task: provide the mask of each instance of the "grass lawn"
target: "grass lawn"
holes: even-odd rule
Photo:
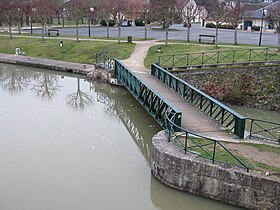
[[[235,62],[248,62],[249,58],[252,61],[265,61],[266,57],[270,60],[280,60],[280,53],[276,53],[276,50],[272,52],[269,51],[266,55],[266,48],[261,48],[251,47],[255,50],[250,51],[248,46],[231,46],[221,45],[218,49],[213,45],[202,45],[191,43],[186,44],[171,44],[166,47],[164,44],[157,45],[152,47],[149,51],[147,56],[145,60],[145,67],[148,68],[153,63],[158,61],[160,56],[160,65],[163,67],[184,67],[190,65],[196,65],[207,64],[216,64],[218,58],[220,63],[231,64],[235,59]],[[223,52],[218,55],[214,51],[229,51],[227,52]],[[159,47],[161,48],[161,52],[157,52]],[[202,56],[201,52],[208,52],[203,55]],[[196,52],[198,54],[192,54]],[[190,55],[186,55],[190,53]]]
[[[95,41],[83,41],[77,42],[73,40],[63,40],[64,44],[63,48],[59,46],[60,39],[47,39],[43,42],[41,39],[33,38],[16,38],[10,39],[7,37],[0,37],[0,53],[15,54],[15,48],[19,48],[28,56],[47,58],[51,59],[83,63],[95,63],[95,54],[98,52],[107,52],[109,56],[120,59],[124,59],[128,58],[133,51],[136,44],[126,43],[117,44],[117,42]]]

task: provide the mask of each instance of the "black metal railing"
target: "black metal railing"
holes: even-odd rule
[[[210,66],[231,65],[261,63],[269,63],[280,62],[280,53],[273,49],[265,48],[260,49],[255,49],[237,50],[233,50],[209,52],[203,52],[183,54],[163,55],[158,57],[157,64],[164,68],[193,68]]]
[[[280,123],[273,122],[269,121],[251,118],[246,118],[250,123],[249,136],[250,140],[252,138],[265,140],[278,143],[279,145],[280,143]]]
[[[213,164],[217,163],[222,164],[225,166],[235,166],[243,168],[249,173],[249,167],[235,155],[224,146],[220,141],[206,137],[190,132],[184,128],[180,127],[173,122],[174,115],[170,112],[166,113],[166,117],[165,117],[168,135],[168,141],[172,143],[181,149],[186,153],[191,153],[205,159],[211,160]]]
[[[151,74],[160,80],[183,97],[188,101],[208,115],[213,118],[232,131],[236,135],[240,138],[244,138],[245,124],[245,117],[241,115],[225,105],[203,92],[184,81],[162,68],[156,64],[152,64]]]

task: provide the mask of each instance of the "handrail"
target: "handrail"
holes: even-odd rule
[[[172,142],[175,145],[181,149],[186,153],[191,153],[203,158],[212,160],[212,163],[215,164],[215,162],[231,165],[237,166],[241,166],[246,169],[247,172],[249,172],[249,168],[237,157],[224,146],[220,141],[213,139],[197,134],[191,132],[173,123],[173,117],[172,113],[166,113],[166,116],[165,116],[168,133],[168,142]],[[220,146],[225,153],[235,160],[239,165],[237,165],[228,161],[223,161],[216,157],[219,155],[218,146]],[[210,146],[213,146],[212,151]],[[195,151],[195,149],[200,151],[202,152]],[[192,143],[195,146],[191,146]],[[176,128],[176,131],[173,129]],[[183,136],[184,138],[182,142]]]
[[[115,59],[115,77],[121,81],[128,90],[151,115],[164,129],[165,127],[165,113],[170,110],[176,113],[176,124],[181,127],[182,112],[175,107],[170,103],[167,100],[154,90],[135,74],[126,66],[119,60]]]
[[[240,138],[244,138],[245,124],[245,117],[208,95],[200,90],[196,88],[184,81],[162,68],[156,64],[152,64],[151,70],[151,74],[160,80],[167,85],[176,92],[198,108],[203,111],[210,116],[215,119],[223,125],[233,131],[234,134]]]
[[[250,139],[253,137],[271,141],[276,142],[279,144],[280,144],[280,123],[273,122],[265,120],[258,119],[252,118],[246,118],[246,120],[251,121],[250,124],[249,137]]]
[[[114,59],[107,55],[107,52],[99,52],[97,53],[96,54],[96,64],[102,64],[104,68],[108,69],[108,71],[110,71],[114,69],[115,59]]]
[[[208,66],[231,65],[242,64],[261,63],[274,62],[280,62],[280,54],[268,48],[258,48],[260,49],[230,50],[217,51],[203,52],[199,52],[183,54],[171,54],[163,55],[159,56],[157,61],[158,65],[164,68],[171,68],[175,67],[180,68],[199,67]]]

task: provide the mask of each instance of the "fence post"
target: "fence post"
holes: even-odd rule
[[[160,62],[161,58],[159,55],[157,63],[160,67]]]
[[[233,64],[235,64],[235,55],[236,51],[234,49],[233,54]]]
[[[185,148],[184,149],[186,155],[187,149],[188,137],[188,133],[186,132],[185,144]]]
[[[204,53],[202,53],[202,67],[204,64]]]
[[[250,49],[249,52],[249,63],[251,63],[251,57],[252,49]]]
[[[217,55],[217,66],[219,63],[220,52],[218,50]]]
[[[212,157],[213,165],[215,163],[215,159],[216,145],[216,141],[214,141],[214,147]]]
[[[173,62],[172,60],[173,64],[172,67],[174,67],[175,63],[175,55],[173,55]]]
[[[268,48],[266,48],[266,53],[265,62],[267,62],[268,58]]]
[[[187,55],[187,68],[189,65],[189,52]]]
[[[251,119],[250,132],[249,138],[251,139],[252,135],[253,121],[255,120]]]

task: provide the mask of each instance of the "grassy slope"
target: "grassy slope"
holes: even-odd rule
[[[59,46],[60,39],[48,39],[42,42],[41,39],[21,38],[13,38],[12,40],[7,37],[0,37],[0,52],[2,53],[15,54],[15,48],[21,48],[21,51],[25,52],[25,56],[30,56],[46,58],[58,60],[77,62],[84,63],[95,63],[95,54],[98,52],[108,52],[109,56],[120,59],[128,58],[133,51],[136,44],[125,43],[117,44],[116,42],[96,41],[83,41],[77,42],[73,40],[63,40],[64,44],[63,48]]]

